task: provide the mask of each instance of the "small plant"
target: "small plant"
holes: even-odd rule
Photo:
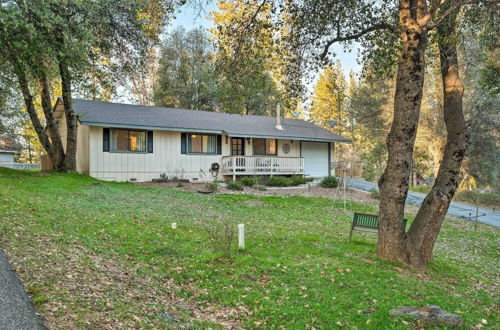
[[[160,173],[160,177],[162,180],[166,180],[167,178],[167,174],[165,173]]]
[[[339,183],[338,179],[335,177],[331,176],[327,176],[320,182],[321,186],[325,188],[334,188],[338,187]]]
[[[263,185],[254,185],[252,188],[256,189],[260,191],[267,191],[267,187]]]
[[[267,184],[270,186],[287,187],[292,185],[292,181],[288,178],[280,176],[274,176],[269,179]]]
[[[245,186],[251,187],[257,184],[256,179],[251,177],[244,177],[239,181]]]
[[[229,181],[227,184],[227,188],[230,190],[243,191],[244,189],[242,183],[238,181]]]
[[[219,183],[216,181],[212,181],[214,182],[208,183],[205,187],[206,189],[212,191],[218,191]]]
[[[373,188],[369,190],[370,196],[375,199],[379,199],[380,197],[380,193],[378,189],[377,188]]]
[[[227,259],[231,259],[232,253],[232,247],[234,239],[236,235],[237,229],[237,223],[230,218],[223,218],[221,219],[214,219],[208,220],[203,223],[202,227],[207,234],[210,240],[214,252],[220,252],[223,258]]]
[[[300,176],[293,176],[289,179],[291,180],[291,185],[293,186],[297,186],[302,184],[306,184],[308,182],[304,177]]]

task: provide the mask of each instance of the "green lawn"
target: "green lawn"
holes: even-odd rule
[[[482,224],[474,232],[474,225],[458,219],[446,219],[435,250],[436,258],[425,273],[415,273],[403,266],[375,258],[375,235],[356,232],[352,244],[347,240],[352,211],[376,212],[376,205],[355,204],[347,211],[330,199],[295,197],[258,197],[246,195],[204,195],[171,189],[122,183],[99,183],[94,179],[76,174],[62,175],[0,169],[0,246],[6,249],[41,314],[50,328],[131,328],[174,328],[178,327],[205,328],[210,326],[256,328],[332,328],[339,327],[367,329],[407,328],[422,327],[418,322],[390,318],[388,310],[399,305],[419,305],[436,304],[448,311],[462,314],[465,321],[464,328],[469,328],[486,319],[490,328],[500,327],[498,291],[499,230]],[[205,222],[215,218],[233,220],[247,225],[247,249],[243,252],[236,251],[231,261],[222,260],[207,237]],[[178,222],[178,230],[171,230],[171,222]]]

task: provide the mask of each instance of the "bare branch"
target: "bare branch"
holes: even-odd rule
[[[441,4],[440,9],[444,8],[448,8],[438,16],[436,17],[434,21],[427,26],[428,30],[431,30],[435,28],[447,17],[456,10],[465,5],[474,4],[479,3],[480,0],[459,0],[457,1],[447,0]]]
[[[334,43],[352,40],[357,39],[371,32],[379,30],[389,30],[394,33],[399,33],[398,29],[394,26],[390,24],[386,23],[379,23],[364,29],[357,33],[345,36],[338,36],[335,38],[328,41],[324,47],[323,51],[319,57],[322,60],[324,60],[328,54],[329,49]]]
[[[243,42],[242,41],[245,37],[245,33],[251,26],[255,21],[256,20],[258,15],[264,6],[267,2],[267,0],[263,0],[259,6],[257,8],[255,12],[248,23],[242,30],[240,33],[240,39],[238,43],[238,47],[236,51],[236,56],[240,53]]]

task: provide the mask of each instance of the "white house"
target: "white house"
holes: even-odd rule
[[[262,116],[247,116],[235,114],[156,107],[81,100],[75,99],[74,110],[77,114],[79,122],[77,156],[77,171],[102,180],[119,181],[151,181],[163,174],[169,177],[204,182],[248,175],[303,175],[311,177],[323,177],[333,174],[332,163],[336,143],[346,143],[350,141],[304,120],[275,118]],[[60,124],[63,141],[65,141],[65,117],[63,113],[62,100],[56,102],[56,115]]]
[[[10,164],[14,163],[15,155],[16,152],[11,150],[0,150],[0,165],[3,164]]]

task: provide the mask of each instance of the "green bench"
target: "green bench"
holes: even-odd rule
[[[378,233],[379,219],[378,215],[365,214],[359,213],[354,213],[353,219],[352,223],[349,237],[349,241],[351,241],[352,235],[354,230],[361,231]],[[407,219],[403,219],[403,230],[406,231]]]

